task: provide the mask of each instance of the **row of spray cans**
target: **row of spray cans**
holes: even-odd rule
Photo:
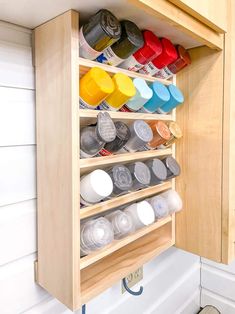
[[[136,120],[128,125],[122,121],[113,121],[108,113],[109,112],[100,112],[97,118],[97,122],[93,125],[87,126],[82,128],[80,134],[80,154],[81,158],[88,158],[96,156],[106,156],[118,153],[133,152],[166,148],[172,145],[174,142],[182,137],[182,133],[178,124],[172,121],[167,123],[159,120],[153,121]]]
[[[103,9],[92,16],[80,29],[80,56],[85,58],[114,66],[119,66],[122,68],[161,78],[168,79],[191,63],[190,55],[182,45],[174,45],[168,38],[158,38],[152,31],[148,30],[141,31],[134,22],[127,20],[119,21],[110,11]]]
[[[162,114],[166,114],[184,102],[184,97],[179,88],[172,84],[166,86],[160,82],[156,81],[150,84],[148,84],[143,78],[134,78],[133,80],[123,73],[117,73],[111,78],[107,72],[98,67],[94,67],[87,72],[80,80],[80,108],[85,109],[96,109],[112,111],[122,111],[135,112],[152,113],[156,112]]]

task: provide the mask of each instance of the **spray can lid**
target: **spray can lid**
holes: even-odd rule
[[[175,101],[175,102],[179,103],[183,103],[184,101],[184,97],[182,93],[179,88],[172,84],[167,87],[170,93],[171,99],[172,97]]]
[[[151,178],[151,174],[149,169],[147,165],[146,165],[142,162],[136,162],[128,166],[129,169],[133,175],[134,178],[142,185],[149,185]]]
[[[143,47],[139,49],[133,54],[135,58],[139,63],[144,64],[152,60],[158,56],[162,53],[162,45],[160,40],[152,31],[146,30],[144,32],[143,30],[143,35],[144,43]]]
[[[168,157],[164,159],[164,162],[166,166],[174,176],[176,176],[180,175],[181,169],[181,168],[179,164],[176,160],[176,159],[171,156],[168,156]]]
[[[99,112],[97,118],[97,122],[96,131],[99,138],[105,142],[110,142],[114,140],[116,136],[116,128],[108,112]]]
[[[118,57],[122,59],[126,59],[134,53],[141,47],[142,47],[144,43],[143,36],[140,30],[136,24],[131,21],[127,20],[123,20],[122,22],[121,20],[122,33],[121,38],[116,42],[111,47],[113,51]]]
[[[167,176],[167,171],[166,167],[162,161],[156,158],[152,160],[147,162],[147,164],[151,170],[152,174],[159,180],[162,181],[166,180]]]
[[[126,166],[122,165],[116,165],[109,171],[109,175],[110,174],[113,181],[114,186],[114,190],[115,192],[115,188],[122,191],[128,191],[132,186],[132,177],[130,171]]]
[[[167,216],[169,213],[168,204],[165,198],[160,194],[160,195],[157,195],[148,200],[150,204],[151,204],[153,208],[155,213],[155,217],[158,219],[160,219]]]
[[[107,47],[111,45],[120,38],[121,34],[121,27],[120,23],[116,17],[109,11],[105,9],[101,9],[94,15],[89,18],[88,22],[83,25],[83,34],[88,44],[96,50],[101,51]]]
[[[159,69],[161,69],[171,63],[177,59],[177,51],[171,41],[166,38],[162,38],[161,40],[162,46],[162,53],[151,62]]]
[[[112,94],[107,97],[105,101],[112,107],[118,109],[124,104],[131,98],[135,95],[136,91],[135,87],[131,79],[126,75],[122,73],[116,73],[112,78],[115,88]]]
[[[93,242],[97,247],[98,248],[108,244],[114,239],[114,234],[113,232],[111,223],[105,218],[104,217],[100,217],[100,218],[95,219],[91,229],[90,231],[91,233],[90,235]]]
[[[178,139],[182,137],[182,131],[180,127],[175,121],[171,121],[168,126],[171,133],[174,137],[174,138]]]
[[[162,121],[150,121],[149,124],[153,132],[153,140],[148,144],[152,147],[156,147],[162,144],[159,143],[165,142],[170,139],[171,135],[170,131],[167,125]]]
[[[129,128],[126,124],[121,121],[116,121],[114,123],[116,130],[116,135],[115,139],[111,142],[107,143],[104,148],[108,151],[111,152],[116,152],[122,148],[126,143],[129,139],[131,135],[130,129]]]
[[[139,110],[148,100],[152,98],[153,94],[153,92],[144,79],[140,78],[134,78],[133,81],[134,84],[136,89],[136,93],[135,96],[130,99],[126,104],[127,107],[135,111]]]
[[[135,120],[133,124],[133,128],[135,133],[142,142],[147,143],[153,138],[153,134],[151,129],[147,123],[145,121],[141,120]]]
[[[168,69],[174,74],[178,73],[178,72],[186,66],[190,64],[191,64],[191,60],[190,56],[188,52],[185,48],[180,45],[179,44],[176,48],[178,53],[178,58],[172,63],[168,65]]]
[[[114,83],[108,73],[102,69],[98,67],[95,67],[91,69],[80,79],[80,85],[79,83],[80,91],[80,97],[86,102],[91,105],[97,106],[101,101],[114,91]]]
[[[138,203],[137,204],[137,214],[139,219],[142,223],[144,225],[149,225],[153,223],[155,219],[154,211],[152,207],[148,202],[144,200]]]

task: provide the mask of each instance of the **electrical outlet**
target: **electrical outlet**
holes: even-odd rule
[[[138,268],[136,271],[135,271],[131,273],[126,277],[126,281],[129,288],[131,288],[143,279],[143,267]],[[124,287],[122,282],[122,294],[126,292],[126,291]]]

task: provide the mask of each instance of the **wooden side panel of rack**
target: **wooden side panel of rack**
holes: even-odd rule
[[[228,31],[225,35],[225,63],[224,70],[225,68],[224,97],[224,107],[223,132],[224,136],[223,143],[223,213],[223,220],[222,255],[222,263],[230,263],[235,257],[235,179],[235,122],[235,71],[234,73],[235,66],[235,2],[232,0],[228,2]]]
[[[222,217],[222,130],[223,108],[223,52],[212,51],[206,47],[196,48],[191,50],[192,64],[177,76],[177,84],[183,92],[185,96],[185,100],[184,105],[177,110],[177,121],[182,128],[184,135],[182,139],[177,145],[176,155],[177,159],[182,166],[182,174],[176,181],[176,190],[182,195],[184,207],[182,211],[176,215],[176,245],[181,248],[204,257],[220,262],[221,261]]]
[[[69,11],[64,14],[36,28],[35,33],[36,94],[37,110],[37,167],[38,209],[38,270],[37,279],[39,284],[71,309],[76,309],[80,306],[79,293],[80,288],[79,249],[79,193],[78,132],[79,128],[78,113],[78,79],[79,75],[77,66],[78,50],[78,13]]]

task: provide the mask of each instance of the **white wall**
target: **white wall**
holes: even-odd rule
[[[216,306],[220,310],[222,314],[235,314],[235,261],[228,265],[224,265],[213,262],[206,259],[202,259],[202,263],[201,280],[202,290],[201,301],[203,306],[208,304],[212,304]]]
[[[36,189],[35,178],[36,174],[35,165],[35,108],[34,79],[32,63],[31,34],[29,30],[2,22],[0,22],[0,314],[17,314],[21,313],[34,314],[71,314],[61,303],[51,297],[42,289],[34,283],[34,261],[36,257]],[[199,307],[200,262],[198,257],[173,248],[144,266],[144,279],[142,283],[144,287],[144,294],[137,298],[126,294],[122,296],[120,292],[120,283],[105,292],[87,305],[87,314],[181,314],[179,313],[190,314],[196,313]]]

